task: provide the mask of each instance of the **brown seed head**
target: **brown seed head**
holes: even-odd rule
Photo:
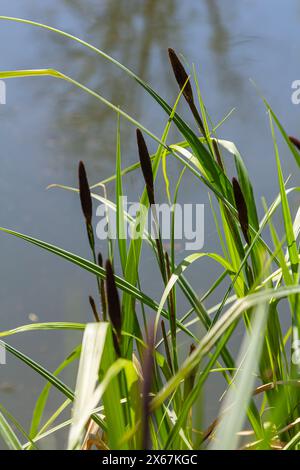
[[[80,160],[78,172],[79,180],[79,187],[80,199],[83,213],[85,218],[88,225],[91,225],[92,217],[92,200],[88,182],[85,168],[84,163]]]
[[[103,267],[103,258],[101,253],[99,251],[97,259],[98,261],[98,265],[101,267]]]
[[[218,145],[216,140],[214,139],[213,138],[212,142],[215,156],[218,164],[220,168],[224,171],[224,169],[220,153]]]
[[[107,260],[106,265],[106,289],[107,295],[108,311],[111,322],[115,330],[118,339],[120,342],[121,336],[122,318],[119,297],[115,281],[113,269],[110,260]]]
[[[300,140],[292,136],[289,136],[289,139],[292,144],[300,151]]]
[[[185,98],[189,103],[193,103],[194,102],[193,93],[189,78],[181,62],[175,52],[172,48],[169,48],[168,51],[171,64],[175,77],[181,91],[184,87],[183,94]]]
[[[96,321],[98,322],[100,321],[99,314],[98,314],[95,302],[92,296],[89,296],[89,302],[94,315]]]
[[[247,206],[240,186],[239,183],[236,178],[233,178],[232,180],[234,196],[237,212],[238,210],[238,216],[239,220],[245,240],[249,245],[250,239],[249,241],[248,228],[249,230],[248,213]]]
[[[199,127],[201,132],[205,137],[205,129],[201,118],[194,101],[193,93],[191,84],[188,76],[181,62],[173,49],[169,48],[168,51],[170,60],[176,80],[185,98]]]
[[[151,161],[149,153],[142,133],[138,128],[136,132],[137,137],[137,141],[140,161],[142,171],[146,185],[147,192],[150,205],[155,205],[154,196],[154,189],[153,174]]]

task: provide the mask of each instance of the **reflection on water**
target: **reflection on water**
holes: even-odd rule
[[[223,86],[228,91],[240,92],[243,87],[243,78],[232,64],[231,61],[231,37],[228,26],[227,26],[222,14],[222,8],[220,2],[216,0],[206,0],[206,4],[209,23],[211,26],[211,33],[209,41],[209,46],[215,62],[215,67],[217,71],[216,77],[220,86]]]
[[[212,33],[210,43],[209,43],[212,50],[220,57],[228,55],[229,49],[229,45],[230,37],[229,32],[224,23],[222,17],[220,6],[216,0],[206,0],[206,4],[208,12],[209,19],[212,29]]]
[[[165,67],[167,47],[173,42],[173,36],[180,34],[180,30],[175,33],[176,13],[176,0],[167,0],[163,2],[156,0],[147,0],[143,2],[136,0],[129,2],[125,0],[109,2],[103,2],[100,6],[92,1],[86,1],[83,10],[82,3],[64,0],[64,4],[68,13],[74,21],[85,24],[85,37],[100,48],[131,68],[144,79],[159,82],[160,89],[165,90],[169,81],[168,67]],[[138,119],[143,115],[144,93],[133,84],[124,74],[100,58],[71,42],[67,48],[61,47],[62,43],[60,40],[60,61],[66,65],[79,82],[87,84],[94,90],[98,91],[113,103],[125,109]],[[112,141],[107,136],[111,136],[113,118],[112,114],[107,108],[91,97],[83,94],[79,99],[73,100],[65,96],[65,87],[61,91],[61,96],[56,98],[57,106],[58,125],[63,126],[64,130],[77,128],[78,132],[77,136],[66,144],[73,147],[74,151],[79,154],[84,150],[86,133],[94,131],[97,136],[101,127],[101,142],[92,149],[99,157],[99,147],[104,154],[112,155]],[[124,140],[132,135],[132,128],[127,126],[124,130]],[[53,16],[58,13],[57,9],[53,8]],[[53,41],[58,42],[57,36],[52,36]],[[73,94],[78,95],[78,90],[73,90]],[[88,12],[87,19],[84,12]]]
[[[299,118],[300,107],[292,106],[290,99],[290,83],[300,77],[298,64],[299,40],[299,3],[295,0],[286,3],[272,0],[244,2],[236,0],[144,0],[85,0],[44,0],[42,5],[34,1],[1,0],[1,14],[31,18],[62,28],[85,39],[116,58],[149,82],[172,104],[178,92],[167,59],[166,49],[173,46],[190,63],[196,63],[208,110],[216,123],[233,107],[238,108],[220,131],[220,137],[234,140],[242,152],[254,181],[257,199],[264,193],[270,201],[276,194],[274,161],[267,120],[260,100],[248,81],[250,76],[258,83],[281,116],[291,134],[300,135]],[[84,158],[92,183],[114,173],[114,143],[116,116],[99,102],[65,83],[46,78],[10,81],[7,85],[7,105],[0,107],[1,168],[0,181],[1,224],[44,239],[87,257],[89,253],[77,196],[57,191],[45,192],[44,188],[53,181],[75,185],[77,161]],[[74,267],[13,239],[0,236],[1,262],[0,275],[1,329],[12,328],[32,321],[32,311],[42,321],[85,321],[92,318],[88,303],[88,295],[95,293],[94,279]],[[49,33],[22,25],[0,22],[1,69],[54,67],[87,85],[127,111],[159,136],[166,117],[135,83],[109,63],[76,44]],[[1,367],[0,386],[0,401],[28,426],[35,401],[44,382],[10,356],[6,367]],[[79,341],[79,335],[49,332],[25,334],[11,338],[11,343],[53,370]],[[202,264],[190,270],[191,281],[199,293],[206,290],[216,274],[216,266]],[[122,122],[123,167],[137,159],[132,125]],[[206,202],[206,191],[186,176],[180,196],[184,202]],[[223,389],[222,379],[215,378],[211,382],[206,410],[208,420],[215,417],[217,399]],[[150,269],[142,273],[142,284],[147,292],[160,297],[162,288]],[[217,237],[207,209],[205,251],[214,250]],[[136,174],[125,179],[129,196],[133,200],[141,190],[141,181]],[[286,175],[294,170],[293,162],[281,146]],[[47,411],[49,415],[62,400],[58,393],[53,393]],[[62,378],[74,387],[72,372]],[[171,175],[176,183],[177,168],[170,165]],[[52,447],[62,445],[64,440],[51,442]],[[178,307],[185,312],[186,306],[181,300]],[[151,257],[147,251],[143,254],[148,263]],[[179,113],[187,112],[183,102]],[[231,346],[236,349],[238,342]]]

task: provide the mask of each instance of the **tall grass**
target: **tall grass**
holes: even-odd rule
[[[169,50],[170,63],[180,91],[175,104],[171,106],[138,76],[99,49],[69,34],[42,24],[16,18],[0,17],[0,19],[24,23],[51,31],[90,49],[100,58],[111,62],[136,81],[166,113],[167,123],[159,137],[121,109],[81,83],[55,70],[19,70],[0,72],[0,78],[50,75],[68,82],[89,94],[117,113],[118,125],[116,140],[116,174],[90,188],[84,162],[79,164],[79,188],[62,187],[79,194],[91,252],[91,261],[51,244],[6,228],[0,230],[59,256],[95,276],[99,292],[99,297],[89,299],[95,322],[86,324],[63,322],[24,325],[0,333],[0,339],[29,331],[52,330],[83,330],[82,343],[52,372],[4,341],[7,351],[42,377],[45,383],[32,414],[32,421],[29,431],[23,428],[7,409],[0,407],[0,435],[9,449],[36,449],[47,436],[63,429],[68,437],[69,449],[207,449],[235,449],[239,448],[268,449],[297,449],[300,441],[299,334],[300,321],[299,250],[300,212],[292,213],[288,197],[300,188],[289,187],[282,170],[277,141],[282,138],[295,162],[300,165],[299,140],[289,137],[269,104],[262,98],[268,114],[278,177],[278,194],[260,222],[250,177],[240,154],[234,143],[217,138],[219,126],[211,127],[194,70],[187,72],[173,49]],[[170,199],[166,159],[175,159],[183,166],[172,204],[178,201],[183,172],[190,172],[198,185],[205,185],[210,193],[211,208],[220,242],[213,252],[192,253],[184,259],[177,259],[175,248],[175,210],[172,217],[172,237],[168,254],[162,243],[158,218],[155,213],[155,182],[161,167]],[[129,172],[135,172],[137,178],[144,179],[145,185],[139,204],[153,211],[157,235],[155,239],[145,230],[146,216],[142,211],[136,219],[126,213],[120,202],[123,191],[123,180]],[[92,200],[100,202],[117,213],[117,245],[108,247],[108,260],[98,253],[94,234]],[[205,425],[198,417],[202,414],[200,398],[211,375],[217,373],[223,378],[225,391],[219,413],[211,424]],[[201,298],[185,277],[185,271],[203,258],[209,258],[219,265],[221,274]],[[158,265],[161,278],[161,297],[157,299],[141,286],[139,273],[148,268],[142,263],[141,252],[144,243],[148,244]],[[126,119],[137,128],[137,146],[139,162],[122,170],[119,119]],[[79,359],[76,389],[72,390],[59,379],[60,372]],[[52,386],[61,393],[62,403],[45,422],[44,412]],[[191,127],[177,112],[177,104],[183,97],[196,125]],[[105,186],[116,181],[116,203],[98,194],[96,188]],[[239,355],[233,357],[228,342],[238,331],[244,334]],[[124,228],[127,221],[134,232],[144,233],[144,237],[133,237],[128,245],[124,239]],[[168,143],[169,131],[173,125],[183,137],[180,143]],[[229,176],[227,171],[227,154],[234,157],[235,175]],[[178,346],[185,340],[190,346],[184,360],[178,353]],[[155,155],[149,155],[146,141],[152,138],[157,145]],[[186,313],[179,310],[178,296],[183,295],[188,305]],[[273,218],[280,215],[283,231],[277,232]],[[282,317],[290,320],[290,327],[285,332]],[[64,422],[62,414],[68,408],[71,418]],[[196,334],[193,325],[201,325],[203,335]],[[219,300],[215,305],[210,299],[218,294]]]

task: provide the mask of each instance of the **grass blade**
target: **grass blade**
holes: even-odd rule
[[[1,411],[0,412],[0,434],[2,438],[10,450],[22,450],[22,446],[18,438],[9,424],[5,418]]]
[[[86,326],[83,338],[80,360],[75,391],[75,397],[68,443],[68,449],[74,449],[78,444],[84,431],[84,427],[97,404],[98,397],[95,392],[96,387],[98,380],[98,372],[103,351],[106,339],[108,324],[103,322],[99,323],[91,323]]]
[[[264,340],[264,336],[267,320],[267,309],[265,304],[258,304],[255,310],[252,314],[254,318],[252,329],[250,336],[246,333],[237,363],[239,364],[239,368],[231,384],[221,411],[221,418],[217,428],[213,443],[210,448],[213,450],[232,450],[238,448],[238,432],[241,431],[246,415],[246,411],[251,398],[255,382],[255,375],[258,370],[260,357]]]

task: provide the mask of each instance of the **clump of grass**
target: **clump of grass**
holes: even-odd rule
[[[191,80],[173,49],[169,49],[169,56],[180,93],[173,108],[131,71],[98,49],[64,32],[30,21],[18,19],[18,21],[46,29],[77,42],[119,67],[139,84],[167,113],[168,121],[161,138],[116,106],[85,86],[55,70],[28,70],[0,72],[0,78],[49,75],[69,82],[92,96],[138,128],[137,137],[139,160],[136,164],[121,170],[120,127],[117,133],[116,174],[96,184],[95,189],[116,180],[116,204],[104,197],[101,202],[115,208],[118,216],[118,245],[109,244],[109,258],[104,268],[102,256],[96,254],[97,247],[92,224],[92,198],[99,199],[98,195],[91,192],[83,162],[79,163],[79,188],[66,188],[79,193],[92,256],[91,261],[45,242],[5,228],[0,230],[50,252],[89,272],[97,279],[102,315],[98,313],[97,302],[90,296],[90,304],[96,321],[92,323],[52,322],[26,325],[0,333],[1,338],[21,332],[58,329],[83,331],[83,340],[58,367],[54,374],[6,342],[6,349],[26,366],[31,368],[45,380],[45,386],[37,400],[29,430],[24,429],[7,409],[0,407],[0,436],[10,449],[36,449],[44,437],[69,426],[68,419],[57,426],[55,422],[74,401],[69,438],[69,448],[128,449],[152,448],[169,450],[218,449],[298,449],[300,444],[299,416],[300,412],[299,367],[297,343],[300,331],[299,241],[300,226],[299,210],[295,213],[290,207],[289,198],[296,189],[285,183],[277,142],[280,137],[287,144],[286,149],[300,166],[298,138],[289,137],[267,100],[263,101],[269,115],[278,179],[278,196],[269,207],[264,207],[266,213],[260,222],[250,177],[238,149],[233,143],[217,138],[218,126],[210,127],[196,75],[192,76],[198,94],[193,93]],[[141,200],[142,205],[154,206],[156,178],[163,158],[176,159],[184,168],[175,189],[174,203],[180,199],[180,186],[184,173],[190,172],[196,184],[204,185],[210,190],[212,212],[220,242],[212,253],[200,252],[183,257],[175,252],[174,229],[170,242],[170,253],[165,253],[156,217],[157,238],[153,240],[150,235],[124,243],[121,236],[124,221],[129,217],[117,201],[123,193],[122,178],[140,167],[146,184]],[[219,275],[205,294],[199,299],[199,277],[194,287],[187,280],[185,271],[193,264],[206,260],[219,264]],[[224,386],[223,405],[220,412],[216,395],[216,416],[210,424],[201,419],[206,410],[202,405],[208,379],[217,373],[222,377]],[[149,245],[162,275],[161,294],[158,298],[140,280],[140,272],[149,268],[141,256],[144,243]],[[59,391],[66,401],[57,409],[52,409],[52,417],[42,426],[43,418],[51,386]],[[60,380],[59,373],[80,358],[75,393]],[[183,94],[199,129],[192,128],[177,114],[177,105]],[[231,354],[229,341],[237,332],[244,335],[241,350],[237,357]],[[231,180],[226,168],[227,154],[233,154],[237,177]],[[175,126],[182,137],[180,142],[167,145],[170,127]],[[149,155],[144,134],[158,144],[155,155]],[[165,163],[163,172],[167,187],[169,180]],[[129,220],[133,226],[142,225],[143,220]],[[161,325],[161,340],[157,335],[157,325]],[[280,218],[280,224],[275,226],[274,214]],[[173,214],[173,229],[177,217]],[[289,317],[289,329],[284,328]]]

